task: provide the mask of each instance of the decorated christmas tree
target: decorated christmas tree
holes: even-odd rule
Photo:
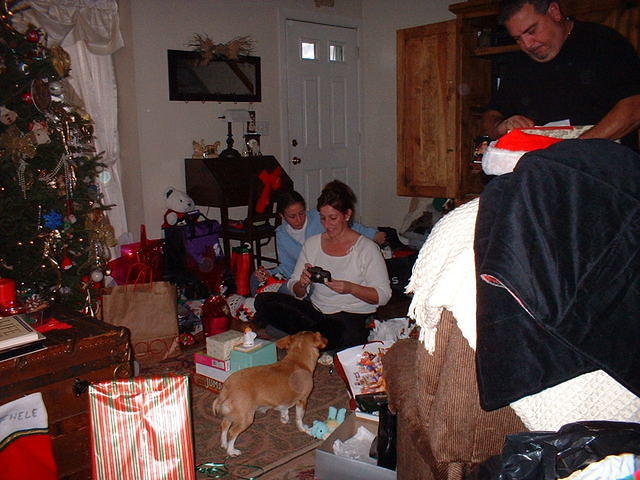
[[[69,56],[60,46],[46,47],[46,32],[31,25],[25,32],[16,31],[11,21],[18,3],[4,0],[0,5],[0,277],[14,279],[19,297],[29,309],[55,301],[88,311],[92,308],[90,292],[102,278],[109,247],[113,245],[113,230],[107,220],[97,178],[103,167],[93,145],[93,125],[67,80],[71,68]]]

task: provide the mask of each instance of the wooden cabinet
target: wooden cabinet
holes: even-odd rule
[[[455,21],[451,21],[401,30],[397,32],[398,98],[398,145],[397,190],[399,195],[433,197],[456,197],[455,183],[459,174],[456,163],[456,65],[455,58],[456,40]]]
[[[491,63],[483,58],[472,56],[469,51],[477,44],[477,30],[473,29],[470,36],[466,34],[467,25],[459,19],[401,30],[397,32],[398,155],[397,160],[397,195],[454,198],[460,203],[469,200],[481,192],[485,177],[481,170],[471,164],[474,138],[480,134],[478,121],[482,105],[486,104],[490,94]]]
[[[479,41],[481,32],[497,33],[498,0],[471,0],[450,5],[449,10],[457,16],[455,20],[399,30],[397,36],[397,195],[408,196],[454,198],[457,203],[463,203],[478,195],[488,179],[477,165],[471,163],[474,147],[474,139],[481,134],[480,117],[491,96],[491,86],[501,59],[518,51],[517,45],[494,45]],[[638,48],[638,3],[624,0],[565,0],[560,3],[565,14],[584,20],[602,23],[617,29]]]

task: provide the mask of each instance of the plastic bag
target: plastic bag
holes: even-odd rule
[[[370,447],[375,437],[375,435],[363,426],[359,426],[355,435],[344,442],[338,439],[333,443],[333,450],[336,455],[367,462],[368,463],[376,463],[369,455]]]
[[[603,421],[584,421],[566,424],[557,432],[524,432],[507,436],[501,457],[489,459],[481,465],[478,477],[481,480],[552,480],[565,477],[578,470],[609,455],[624,453],[640,454],[640,424],[634,423]]]

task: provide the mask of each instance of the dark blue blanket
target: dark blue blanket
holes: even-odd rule
[[[513,173],[494,178],[481,195],[476,226],[475,246],[477,281],[477,341],[476,360],[481,406],[489,411],[592,370],[603,369],[636,395],[640,395],[640,254],[640,155],[611,141],[595,140],[566,140],[543,150],[531,152],[522,157]],[[480,275],[491,275],[507,288],[495,286],[480,279]]]

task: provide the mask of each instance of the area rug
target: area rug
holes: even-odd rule
[[[256,415],[254,424],[239,437],[234,446],[243,452],[240,456],[227,459],[226,452],[219,446],[220,428],[220,419],[213,415],[211,405],[217,393],[191,383],[191,396],[196,465],[206,463],[224,463],[231,473],[227,478],[296,479],[304,480],[313,478],[313,451],[321,442],[305,433],[299,432],[295,426],[295,409],[290,409],[290,424],[281,424],[279,413],[273,410]],[[314,374],[314,388],[309,399],[308,408],[304,418],[305,424],[310,425],[315,420],[326,420],[330,405],[338,408],[347,407],[348,395],[344,384],[340,377],[327,366],[318,365]],[[176,359],[162,361],[152,366],[147,366],[141,369],[141,375],[168,374],[193,374],[193,353],[199,349],[191,347]],[[203,474],[199,474],[198,478],[209,478]]]

